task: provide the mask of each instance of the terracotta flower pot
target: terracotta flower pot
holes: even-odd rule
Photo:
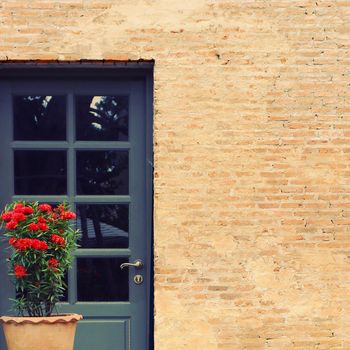
[[[77,314],[66,314],[64,315],[58,315],[47,317],[16,317],[6,316],[0,317],[0,322],[2,323],[7,344],[8,350],[73,350],[74,344],[74,340],[77,322],[82,319],[82,316]]]

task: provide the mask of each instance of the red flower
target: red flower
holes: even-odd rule
[[[31,240],[28,238],[22,238],[24,239],[19,239],[15,241],[12,242],[13,247],[17,248],[18,250],[23,251],[29,248],[30,248]]]
[[[49,227],[48,226],[46,223],[39,223],[38,225],[40,229],[40,230],[45,231],[47,231]]]
[[[29,206],[25,206],[23,209],[23,213],[29,215],[29,214],[33,214],[34,213],[34,209],[33,208]]]
[[[24,212],[14,212],[12,215],[12,220],[18,222],[20,222],[26,220],[26,216],[22,213]]]
[[[60,215],[61,219],[67,220],[74,219],[76,218],[76,214],[74,212],[68,211],[62,211]]]
[[[49,248],[48,247],[47,243],[38,239],[24,238],[20,239],[14,240],[12,242],[10,239],[9,243],[16,248],[21,251],[25,251],[27,249],[43,250],[47,250]]]
[[[44,217],[40,216],[37,218],[37,222],[40,223],[46,223],[46,219]]]
[[[16,242],[17,242],[17,238],[12,237],[12,238],[9,239],[9,243],[11,246],[15,246]]]
[[[48,220],[49,222],[53,222],[57,220],[57,214],[56,213],[52,213],[50,218]]]
[[[32,239],[31,246],[32,249],[41,250],[47,250],[48,248],[48,246],[46,242],[36,239]]]
[[[20,203],[18,203],[14,206],[13,211],[16,213],[23,213],[24,209],[25,205],[24,207],[24,204]]]
[[[40,228],[38,224],[34,223],[30,223],[28,226],[28,229],[31,231],[38,231]]]
[[[41,204],[38,206],[39,210],[46,212],[51,212],[52,210],[52,209],[51,205],[47,204]]]
[[[66,243],[64,238],[55,234],[52,234],[51,237],[51,241],[56,244],[59,245],[63,245],[64,247],[65,243]]]
[[[12,218],[12,211],[7,211],[6,213],[6,211],[1,215],[1,219],[6,222],[10,221]]]
[[[57,268],[59,264],[59,261],[57,259],[53,258],[51,258],[48,262],[49,268],[54,269],[52,270],[57,271]]]
[[[19,224],[15,221],[11,221],[6,224],[6,228],[9,230],[11,230],[15,229],[18,225]]]
[[[60,211],[58,212],[64,211],[65,208],[63,204],[61,204],[57,206],[56,211]]]
[[[16,278],[21,278],[25,276],[29,276],[28,275],[26,268],[24,266],[16,264],[14,267],[14,271]]]

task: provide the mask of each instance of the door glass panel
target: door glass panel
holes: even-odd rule
[[[16,150],[14,152],[14,171],[15,193],[17,195],[62,195],[67,193],[67,170],[66,151]]]
[[[14,96],[13,99],[14,125],[14,140],[66,140],[66,100],[65,96],[27,95],[29,96]]]
[[[127,151],[77,151],[77,194],[82,195],[124,195],[128,194],[129,181],[128,164],[129,163]]]
[[[77,205],[77,227],[81,234],[81,240],[78,242],[81,248],[128,248],[129,209],[127,204],[109,205],[99,205],[84,204],[82,205]]]
[[[91,95],[87,96],[75,96],[76,120],[76,140],[111,141],[124,141],[128,140],[128,119],[129,115],[128,106],[128,96],[97,96]]]
[[[121,270],[120,265],[125,262],[129,262],[127,258],[77,258],[77,291],[78,301],[129,301],[129,284],[128,269]]]

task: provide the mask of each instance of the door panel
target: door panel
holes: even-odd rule
[[[118,350],[128,350],[130,345],[130,319],[101,319],[96,321],[84,320],[79,324],[75,346],[78,349],[90,349],[109,350],[113,349]],[[89,337],[83,336],[89,333]]]
[[[8,80],[0,81],[0,128],[3,132],[0,141],[0,206],[12,200],[19,199],[55,203],[65,200],[71,204],[77,213],[76,227],[81,231],[80,247],[75,254],[75,261],[67,277],[68,284],[67,299],[61,303],[59,311],[83,313],[84,319],[78,326],[75,350],[117,350],[121,349],[148,350],[150,295],[150,274],[151,238],[149,233],[150,211],[148,207],[151,183],[147,183],[147,151],[149,147],[147,135],[145,80],[141,79],[98,80],[61,79],[57,80],[46,79]],[[10,305],[6,297],[15,295],[4,268],[4,253],[1,253],[0,278],[8,282],[1,289],[1,314],[7,314]],[[144,264],[142,268],[119,269],[122,263],[133,262],[140,258]],[[144,281],[141,285],[133,282],[136,274],[142,275]]]

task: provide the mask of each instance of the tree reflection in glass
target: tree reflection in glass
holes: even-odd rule
[[[124,141],[128,140],[128,96],[94,96],[91,95],[87,96],[75,96],[76,120],[76,139],[82,141]]]
[[[127,195],[129,190],[128,151],[91,151],[86,150],[82,151],[77,151],[76,157],[77,163],[77,194],[82,195]]]
[[[14,140],[66,140],[66,100],[65,96],[26,95],[28,96],[13,96],[13,103],[14,125]]]
[[[79,229],[81,233],[79,244],[82,248],[128,248],[129,215],[128,204],[77,204],[77,229]]]

